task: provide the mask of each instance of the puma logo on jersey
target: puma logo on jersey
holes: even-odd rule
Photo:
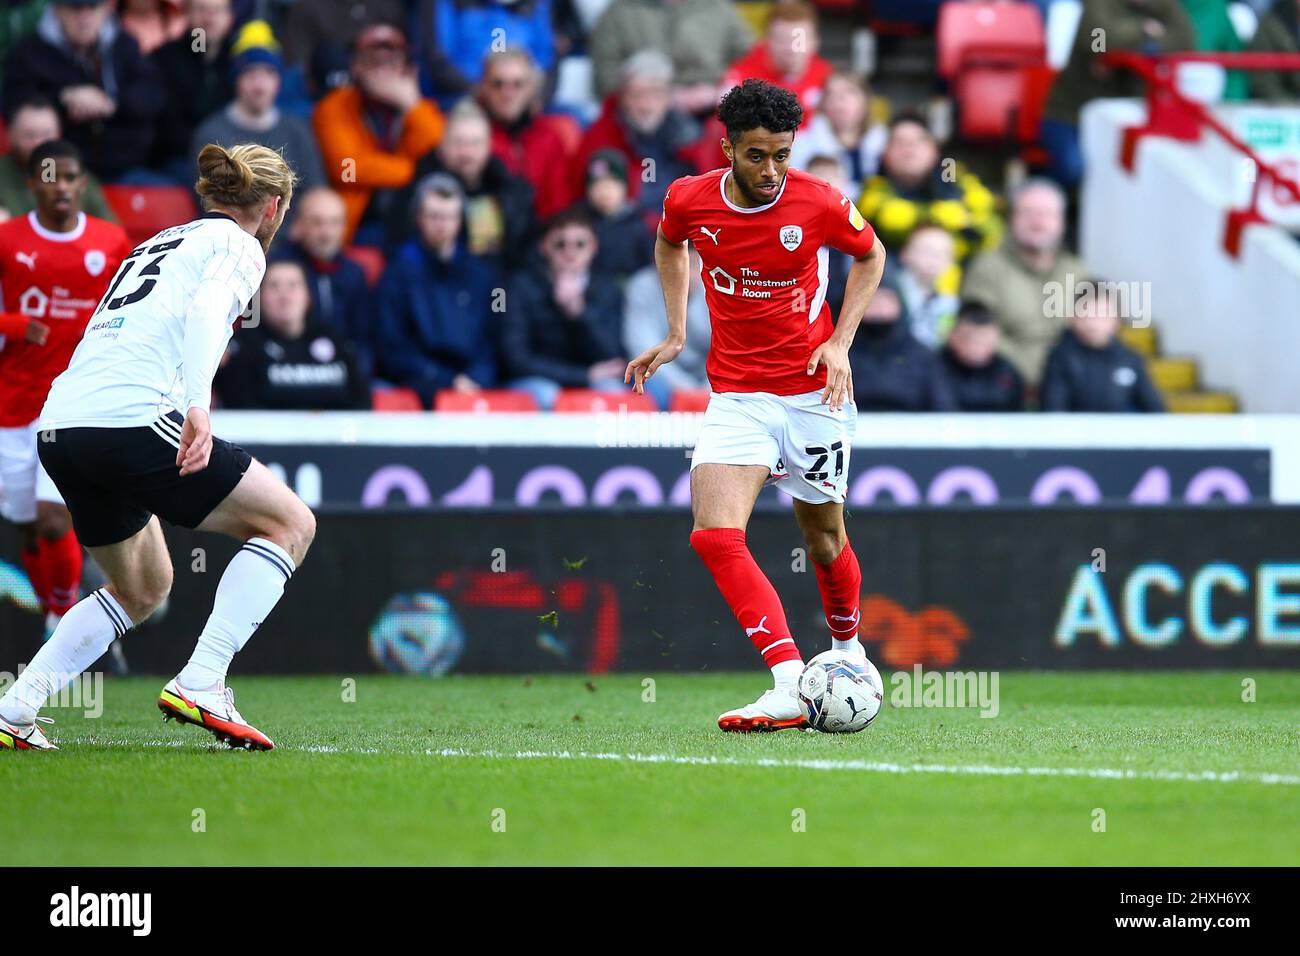
[[[36,259],[39,253],[35,252],[27,253],[20,252],[15,254],[15,258],[19,261],[27,265],[30,270],[34,271],[36,266]]]
[[[772,632],[764,626],[767,619],[766,614],[754,628],[745,628],[747,637],[752,637],[758,633],[762,633],[771,634]]]
[[[718,245],[718,235],[720,234],[721,228],[720,226],[715,230],[711,232],[707,227],[703,227],[701,226],[699,230],[712,239],[715,245]]]

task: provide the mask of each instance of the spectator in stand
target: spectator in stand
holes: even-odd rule
[[[627,162],[629,196],[640,210],[659,212],[667,187],[678,177],[698,172],[693,158],[701,132],[698,124],[687,115],[676,110],[671,106],[673,66],[666,56],[655,50],[647,50],[631,57],[623,66],[624,81],[620,91],[606,100],[600,117],[586,132],[578,148],[570,194],[575,200],[583,194],[586,169],[591,157],[603,149],[613,149],[622,154]]]
[[[748,53],[732,64],[724,75],[722,86],[726,90],[750,78],[757,78],[792,91],[797,95],[804,112],[802,129],[806,129],[821,101],[824,88],[833,71],[832,64],[819,55],[819,34],[816,10],[804,0],[781,0],[774,5],[768,18],[765,37],[753,46]]]
[[[870,91],[863,79],[851,73],[840,71],[834,73],[827,79],[819,108],[795,138],[791,151],[790,166],[807,171],[812,158],[821,155],[837,157],[845,166],[845,194],[854,197],[860,196],[865,180],[877,172],[888,135],[885,125],[873,123]]]
[[[284,57],[288,66],[303,71],[316,95],[320,96],[349,81],[350,56],[360,35],[369,27],[381,24],[404,30],[408,21],[405,0],[299,0],[289,5],[284,22]]]
[[[999,330],[994,315],[980,303],[963,302],[952,330],[940,354],[942,367],[959,410],[969,412],[1023,412],[1025,404],[1024,383],[1015,368],[998,353]]]
[[[888,278],[881,285],[868,308],[849,353],[855,402],[859,411],[956,411],[956,404],[936,353],[922,344],[911,334],[906,314],[895,286]]]
[[[235,97],[232,102],[200,124],[190,145],[189,156],[196,156],[203,145],[214,142],[226,146],[250,142],[280,150],[299,178],[300,188],[308,190],[325,185],[325,179],[319,150],[309,125],[299,117],[283,113],[275,106],[283,75],[283,63],[275,48],[255,46],[241,51],[233,60],[232,69],[235,79]],[[295,212],[291,205],[288,215],[290,223]]]
[[[1080,108],[1091,100],[1104,97],[1141,97],[1144,84],[1135,73],[1103,64],[1096,48],[1098,35],[1105,37],[1104,51],[1129,50],[1151,53],[1191,50],[1196,42],[1193,27],[1179,0],[1084,0],[1083,9],[1069,60],[1057,78],[1045,104],[1040,140],[1051,156],[1051,176],[1068,189],[1076,188],[1082,176],[1082,157],[1079,146],[1078,122]]]
[[[1040,392],[1040,402],[1043,412],[1161,412],[1165,410],[1163,399],[1151,380],[1142,357],[1119,340],[1120,319],[1116,305],[1103,283],[1095,280],[1081,283],[1074,302],[1068,328],[1049,354]]]
[[[615,150],[602,150],[594,153],[587,165],[585,197],[578,206],[592,221],[596,235],[598,249],[592,270],[616,277],[621,283],[634,273],[653,262],[655,235],[643,214],[632,205],[628,197],[626,159]],[[657,216],[652,223],[657,230]]]
[[[379,291],[377,361],[380,376],[395,384],[415,390],[429,407],[442,389],[471,393],[494,386],[498,378],[494,322],[498,309],[498,273],[489,261],[471,254],[461,236],[465,200],[458,182],[447,174],[435,173],[418,182],[412,206],[418,234],[398,250],[382,278]],[[508,311],[522,307],[514,300],[507,298]]]
[[[322,151],[327,175],[344,199],[348,214],[346,241],[369,245],[382,245],[386,229],[386,220],[398,191],[412,182],[418,160],[436,146],[443,132],[444,118],[435,103],[421,97],[414,67],[409,60],[405,38],[399,30],[383,24],[367,27],[355,41],[352,62],[352,83],[334,89],[319,102],[313,115],[313,126]]]
[[[134,37],[143,55],[149,56],[163,45],[185,34],[187,21],[181,6],[181,0],[120,0],[117,4],[118,18],[124,30]]]
[[[922,222],[931,222],[952,233],[960,263],[979,250],[995,247],[1001,238],[1002,224],[996,212],[996,196],[972,173],[961,168],[950,159],[941,161],[939,145],[923,119],[915,114],[901,114],[890,123],[887,144],[881,160],[881,173],[868,179],[858,204],[861,214],[870,221],[887,248],[902,248],[909,234]]]
[[[1051,315],[1045,303],[1049,290],[1070,288],[1072,281],[1085,275],[1083,263],[1063,247],[1066,224],[1066,196],[1060,186],[1050,179],[1033,178],[1020,185],[1009,197],[1010,217],[1008,236],[999,248],[978,255],[967,269],[961,291],[963,298],[982,302],[990,308],[1001,329],[1001,351],[1030,386],[1038,385],[1047,353],[1065,327],[1065,314]]]
[[[673,391],[708,389],[706,365],[711,339],[711,325],[698,253],[690,246],[689,280],[686,316],[686,340],[682,350],[672,362],[662,365],[644,386],[662,409],[669,409]],[[623,339],[629,354],[639,354],[662,341],[667,323],[667,312],[657,267],[649,265],[632,275],[624,287]]]
[[[959,281],[952,235],[937,225],[923,224],[911,233],[899,254],[896,278],[897,290],[909,319],[911,331],[918,340],[932,349],[939,349],[947,335],[959,305],[956,293]]]
[[[1274,6],[1261,20],[1250,47],[1253,52],[1292,53],[1300,53],[1300,0],[1277,0]],[[1292,102],[1300,101],[1300,70],[1280,70],[1276,71],[1251,71],[1251,93],[1256,98],[1272,101]]]
[[[260,290],[260,323],[232,338],[213,385],[226,408],[281,410],[327,410],[368,409],[370,405],[370,385],[367,377],[360,368],[350,342],[338,332],[310,316],[310,297],[302,267],[296,262],[281,260],[268,265]]]
[[[666,55],[674,67],[673,107],[696,117],[711,115],[716,107],[725,69],[748,52],[754,41],[752,33],[729,0],[614,0],[599,18],[591,34],[589,46],[594,65],[596,93],[603,100],[619,91],[625,82],[624,63],[638,53],[654,50]]]
[[[1179,0],[1192,23],[1195,40],[1195,51],[1233,53],[1243,51],[1244,45],[1228,12],[1228,0]],[[1222,99],[1226,101],[1241,101],[1249,98],[1250,77],[1246,71],[1227,70]]]
[[[436,43],[435,56],[449,66],[456,88],[463,89],[479,81],[482,77],[485,57],[498,49],[503,36],[511,46],[528,52],[532,60],[545,72],[555,65],[555,44],[551,14],[551,0],[418,0],[418,15],[424,35]]]
[[[56,0],[40,19],[36,33],[15,47],[6,63],[5,92],[11,103],[42,94],[60,105],[65,137],[80,149],[88,167],[103,180],[114,181],[146,165],[163,101],[163,82],[132,37],[121,29],[106,0]]]
[[[853,256],[830,247],[824,247],[828,258],[827,301],[833,317],[837,318],[842,305],[849,271],[853,262]],[[850,194],[847,189],[846,170],[841,160],[833,154],[813,155],[806,164],[805,171],[822,179],[842,192],[847,199]],[[796,146],[799,139],[796,135]]]
[[[438,172],[450,174],[458,181],[464,193],[465,207],[464,240],[472,256],[492,257],[501,268],[523,260],[534,238],[535,226],[532,191],[527,181],[509,173],[503,162],[492,154],[490,125],[485,114],[473,100],[466,98],[449,113],[441,143],[417,164],[414,182],[418,183],[430,174]],[[414,186],[405,190],[390,212],[388,227],[388,248],[395,248],[410,238],[414,227],[410,211]]]
[[[589,220],[578,210],[567,210],[552,218],[545,226],[540,245],[542,260],[515,275],[508,285],[502,328],[502,358],[510,387],[530,392],[543,410],[553,408],[561,388],[592,388],[611,391],[624,391],[625,352],[621,339],[623,302],[616,280],[590,268],[597,252],[595,233]]]
[[[7,63],[10,55],[19,43],[34,33],[40,20],[49,4],[49,0],[12,0],[4,4],[4,11],[0,18],[0,65]],[[5,100],[6,104],[13,104],[12,100],[6,96]],[[6,105],[7,110],[13,107]]]
[[[51,101],[41,95],[18,102],[9,118],[7,133],[10,152],[0,157],[0,220],[25,214],[34,209],[35,198],[27,187],[29,158],[36,147],[48,141],[62,138],[59,114]],[[85,214],[116,223],[117,219],[106,201],[98,180],[87,171],[83,173],[86,184],[81,206]]]
[[[335,330],[353,343],[362,369],[368,374],[373,373],[373,345],[375,334],[370,324],[370,294],[364,269],[342,251],[346,222],[345,206],[340,196],[328,187],[319,187],[294,198],[295,216],[288,233],[289,242],[272,246],[273,256],[297,262],[303,268],[312,301],[312,313],[315,319]]]
[[[492,150],[511,174],[522,177],[532,185],[535,212],[539,221],[547,219],[569,204],[571,159],[582,133],[571,116],[544,113],[541,109],[544,76],[526,51],[510,48],[486,57],[481,79],[476,88],[476,98],[491,121]]]
[[[230,102],[234,95],[233,56],[232,51],[236,38],[230,0],[186,0],[187,29],[178,38],[159,47],[150,58],[162,79],[159,84],[165,105],[158,122],[158,135],[153,154],[153,164],[166,176],[177,182],[193,183],[194,154],[189,151],[194,132],[200,123]]]

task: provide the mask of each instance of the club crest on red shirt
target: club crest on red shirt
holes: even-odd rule
[[[797,225],[786,225],[781,227],[780,234],[780,241],[784,248],[789,251],[794,251],[800,246],[803,236],[803,231],[801,226]]]

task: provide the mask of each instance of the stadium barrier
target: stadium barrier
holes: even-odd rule
[[[864,572],[861,636],[882,668],[941,667],[967,670],[1255,668],[1300,667],[1300,509],[1003,509],[854,511],[847,524]],[[384,668],[412,672],[594,673],[758,669],[757,658],[688,543],[691,519],[679,511],[494,511],[325,514],[312,553],[294,577],[281,603],[237,661],[236,673],[365,673]],[[173,674],[184,662],[211,606],[213,591],[236,544],[213,536],[167,529],[177,574],[168,612],[129,636],[126,651],[136,673]],[[815,577],[789,515],[757,514],[748,529],[752,549],[785,601],[791,627],[807,653],[828,643]],[[0,667],[12,668],[39,647],[41,626],[18,567],[0,564]],[[17,536],[8,525],[0,529],[0,555],[17,555]]]
[[[280,474],[314,507],[429,509],[504,506],[534,507],[689,506],[689,456],[702,416],[683,413],[614,413],[556,416],[497,414],[383,414],[222,412],[213,419],[216,433],[242,444]],[[1300,416],[927,415],[873,414],[859,416],[848,501],[854,506],[1213,504],[1300,503]],[[760,510],[788,508],[788,499],[769,488],[760,500]]]
[[[1255,225],[1240,232],[1236,256],[1223,248],[1232,211],[1258,199],[1260,209],[1280,225],[1300,229],[1300,202],[1271,182],[1264,189],[1256,162],[1210,134],[1190,142],[1150,135],[1138,139],[1131,172],[1123,164],[1129,129],[1142,128],[1149,116],[1145,105],[1135,100],[1097,100],[1082,109],[1080,128],[1086,173],[1080,194],[1080,250],[1091,271],[1112,282],[1150,285],[1147,320],[1154,316],[1166,352],[1197,356],[1208,384],[1236,392],[1249,413],[1288,413],[1300,407],[1300,379],[1293,371],[1296,305],[1300,300],[1300,245],[1280,226]],[[1274,167],[1295,176],[1300,169],[1300,108],[1252,104],[1215,106],[1215,118]]]

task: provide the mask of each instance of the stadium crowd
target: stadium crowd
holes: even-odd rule
[[[511,388],[549,410],[568,389],[622,392],[626,360],[662,336],[666,320],[652,254],[664,191],[675,178],[724,165],[715,110],[720,93],[743,78],[760,77],[794,90],[806,110],[791,164],[823,178],[854,198],[889,250],[890,267],[853,348],[856,400],[862,410],[1157,411],[1164,407],[1139,355],[1121,342],[1115,309],[1091,300],[1054,318],[1043,308],[1045,284],[1087,279],[1087,266],[1067,247],[1072,192],[1079,182],[1078,111],[1095,96],[1136,94],[1133,77],[1100,68],[1087,43],[1094,26],[1107,29],[1112,49],[1240,49],[1222,0],[1084,0],[1076,43],[1043,109],[1041,170],[1007,192],[952,159],[926,111],[876,96],[866,77],[820,54],[818,5],[790,0],[770,4],[759,36],[729,0],[12,0],[0,18],[6,152],[0,159],[0,215],[28,213],[26,160],[38,144],[63,135],[81,150],[91,172],[84,209],[114,219],[103,185],[189,189],[201,144],[253,141],[282,150],[302,181],[261,291],[261,322],[236,336],[216,381],[219,403],[232,408],[364,408],[399,389],[433,409],[443,397]],[[704,389],[709,327],[701,280],[691,290],[686,351],[650,385],[657,407],[672,408],[674,394]],[[1300,49],[1300,1],[1258,2],[1257,49]],[[1300,98],[1300,74],[1233,76],[1236,96]],[[831,249],[829,303],[837,310],[849,261]]]

